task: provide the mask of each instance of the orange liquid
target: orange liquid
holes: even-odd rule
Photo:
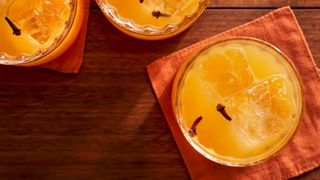
[[[21,0],[9,0],[0,4],[0,26],[2,27],[0,30],[0,37],[1,41],[0,46],[0,53],[5,54],[5,55],[14,59],[20,56],[34,56],[41,51],[46,51],[47,49],[52,47],[56,40],[66,28],[65,24],[71,14],[71,8],[66,0]],[[73,42],[79,31],[82,22],[83,10],[82,0],[79,0],[76,17],[73,26],[64,40],[58,47],[48,55],[34,63],[26,64],[24,65],[35,65],[40,64],[55,58],[67,49],[68,46]],[[22,32],[20,36],[13,35],[13,31],[5,19],[7,16]]]
[[[267,156],[280,149],[282,144],[286,142],[299,120],[301,111],[301,95],[299,82],[290,66],[283,57],[274,52],[256,44],[247,44],[240,42],[233,42],[218,46],[205,53],[197,59],[185,76],[183,85],[179,94],[181,103],[181,116],[183,123],[189,129],[197,117],[201,116],[204,118],[197,127],[197,134],[193,139],[197,144],[215,157],[223,159],[227,159],[232,162],[240,162],[251,161],[252,158],[259,159],[263,159]],[[233,119],[229,122],[216,108],[218,104],[223,104],[228,115]]]
[[[0,48],[0,52],[4,53],[8,56],[12,56],[14,57],[25,54],[25,55],[29,55],[29,56],[34,54],[40,49],[39,45],[33,42],[26,36],[24,34],[20,36],[15,36],[13,35],[13,31],[10,27],[5,20],[4,15],[4,9],[0,8],[0,12],[1,16],[0,21],[0,33],[1,39]]]
[[[160,28],[164,27],[169,24],[179,24],[183,20],[185,16],[194,13],[197,9],[199,4],[199,0],[146,0],[142,3],[139,2],[139,0],[128,0],[124,1],[116,0],[104,0],[104,3],[114,8],[122,18],[131,20],[137,24],[141,26],[146,26],[146,25],[155,27]],[[166,14],[170,15],[170,17],[163,17],[155,18],[152,14],[153,11],[160,11]]]

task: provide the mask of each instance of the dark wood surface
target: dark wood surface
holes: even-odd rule
[[[88,32],[83,67],[79,74],[63,74],[47,70],[35,68],[8,67],[0,66],[0,179],[189,179],[188,173],[150,86],[145,66],[154,60],[196,42],[251,20],[267,13],[273,9],[257,8],[248,9],[234,8],[230,9],[208,8],[200,18],[190,29],[178,36],[167,40],[151,42],[138,40],[129,37],[116,30],[106,19],[93,3],[90,13]],[[320,67],[320,9],[307,7],[294,10],[307,39],[318,67]],[[320,170],[316,169],[297,178],[299,179],[320,178]],[[221,1],[212,1],[212,6]],[[302,2],[316,2],[311,0]]]

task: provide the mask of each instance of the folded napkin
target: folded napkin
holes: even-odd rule
[[[199,42],[193,45],[166,57],[157,60],[147,66],[147,70],[154,90],[181,154],[192,179],[274,179],[285,179],[296,176],[302,173],[318,167],[320,164],[320,95],[320,77],[305,39],[301,29],[290,7],[283,7],[250,22]],[[274,157],[261,164],[250,167],[243,167],[239,168],[223,166],[213,162],[203,157],[192,148],[185,139],[179,128],[173,113],[171,105],[171,91],[172,81],[177,70],[186,57],[209,44],[214,42],[232,36],[247,36],[261,39],[270,43],[276,46],[280,49],[293,61],[301,76],[304,85],[305,107],[301,124],[295,136],[284,149]]]
[[[55,59],[51,61],[39,66],[41,67],[61,72],[66,73],[78,73],[82,64],[83,60],[83,56],[85,44],[89,14],[90,6],[90,0],[84,0],[84,16],[80,32],[79,32],[78,36],[74,42],[62,55]]]

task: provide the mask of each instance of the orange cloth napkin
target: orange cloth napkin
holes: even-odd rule
[[[82,64],[83,60],[83,56],[85,44],[87,29],[90,7],[90,0],[83,0],[85,1],[84,6],[84,18],[82,24],[81,29],[78,36],[72,45],[60,56],[54,60],[39,66],[41,67],[65,73],[78,73]]]
[[[159,59],[147,66],[147,70],[154,90],[179,149],[192,179],[285,179],[296,176],[319,166],[320,164],[320,77],[301,29],[290,7],[283,7],[250,22],[197,43],[166,57]],[[246,36],[258,38],[268,42],[278,47],[291,59],[292,59],[300,74],[304,85],[305,101],[305,107],[302,122],[295,136],[285,148],[277,155],[261,164],[250,167],[245,167],[239,168],[223,166],[208,160],[195,151],[188,143],[181,132],[175,119],[172,111],[171,102],[171,91],[172,81],[177,70],[183,61],[192,53],[211,43],[232,36]]]

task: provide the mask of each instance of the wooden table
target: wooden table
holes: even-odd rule
[[[212,2],[208,8],[200,18],[190,29],[178,36],[167,40],[151,42],[138,40],[126,36],[113,27],[104,17],[93,1],[91,6],[88,32],[83,67],[79,74],[64,74],[37,68],[0,67],[0,175],[1,179],[140,179],[189,179],[188,174],[164,117],[152,91],[145,68],[152,61],[210,36],[214,35],[263,15],[280,6],[291,4],[303,30],[317,64],[320,68],[320,1],[312,0],[295,1],[279,0],[265,0],[257,1],[231,0],[227,1],[217,0]],[[297,178],[299,179],[320,178],[320,168]]]

